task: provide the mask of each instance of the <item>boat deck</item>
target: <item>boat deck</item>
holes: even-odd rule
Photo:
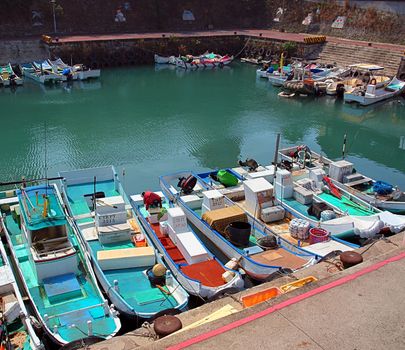
[[[159,224],[150,224],[155,233],[166,250],[175,263],[179,265],[182,272],[190,278],[201,282],[203,285],[211,287],[216,287],[226,284],[222,278],[222,274],[226,271],[217,260],[212,258],[206,261],[196,263],[192,264],[188,264],[184,257],[180,251],[169,237],[162,234]],[[143,210],[144,214],[145,210]]]
[[[94,334],[98,334],[103,336],[107,336],[114,332],[116,326],[114,320],[104,316],[103,301],[101,297],[96,290],[92,280],[88,278],[87,274],[80,263],[79,268],[81,272],[76,277],[81,292],[79,297],[72,297],[66,293],[66,299],[51,302],[46,293],[43,284],[38,282],[35,269],[29,258],[31,253],[24,241],[22,232],[18,225],[14,220],[11,214],[6,214],[5,223],[12,242],[13,249],[16,255],[23,275],[33,300],[41,315],[49,314],[50,318],[48,324],[51,329],[56,325],[60,336],[68,341],[83,338],[83,332],[87,334],[87,321],[92,319]],[[75,236],[70,236],[73,245],[79,250]],[[75,324],[77,327],[70,327],[70,324]]]

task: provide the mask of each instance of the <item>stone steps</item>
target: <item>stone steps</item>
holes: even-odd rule
[[[380,65],[385,68],[385,73],[389,75],[394,75],[396,74],[403,55],[399,52],[370,47],[362,47],[338,43],[326,43],[320,52],[318,61],[322,63],[329,63],[336,62],[338,65],[345,66],[358,63],[367,63]]]

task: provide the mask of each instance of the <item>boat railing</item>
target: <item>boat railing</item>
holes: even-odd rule
[[[103,307],[105,315],[108,315],[110,311],[107,300],[104,301],[104,302],[78,309],[76,309],[57,314],[47,315],[49,314],[44,314],[44,319],[45,323],[48,323],[48,321],[57,317],[66,316],[71,314],[96,308],[101,307]]]

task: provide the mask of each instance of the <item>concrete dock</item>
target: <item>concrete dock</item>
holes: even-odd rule
[[[182,332],[178,332],[160,340],[154,340],[146,328],[94,345],[92,349],[104,350],[111,349],[115,350],[140,348],[151,349],[243,349],[249,348],[302,349],[397,349],[405,348],[405,306],[403,290],[405,289],[405,257],[404,232],[359,249],[364,259],[363,263],[349,269],[341,271],[336,263],[336,259],[318,264],[289,276],[279,278],[238,294],[205,305],[180,315],[184,328],[227,306],[239,311],[222,318]],[[318,281],[252,307],[244,309],[240,302],[242,296],[257,291],[287,283],[310,275],[315,276]]]

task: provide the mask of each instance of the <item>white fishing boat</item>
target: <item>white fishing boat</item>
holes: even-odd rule
[[[69,78],[70,76],[72,80],[85,80],[95,78],[99,78],[101,74],[101,69],[91,69],[82,64],[77,64],[70,66],[63,62],[61,58],[56,59],[58,60],[48,60],[54,71],[56,71],[61,74]]]
[[[181,172],[174,174],[160,177],[161,188],[166,196],[177,204],[184,212],[188,220],[225,255],[230,259],[235,259],[241,268],[251,277],[257,280],[263,280],[283,269],[297,270],[316,263],[317,256],[298,247],[282,237],[271,237],[270,233],[265,233],[258,228],[249,224],[246,213],[236,205],[229,205],[225,200],[225,196],[218,191],[208,189],[198,183],[189,183],[190,188],[186,191],[184,185],[177,184],[179,177],[183,181],[193,177],[192,172]],[[274,243],[271,250],[259,244],[264,239],[271,239]]]
[[[368,84],[363,87],[356,87],[351,90],[344,93],[344,101],[348,103],[357,103],[363,106],[369,105],[385,100],[392,98],[401,94],[405,89],[405,81],[401,81],[395,77],[387,85],[379,87],[377,87],[377,82],[375,78],[372,78]]]
[[[6,349],[12,349],[19,350],[28,349],[37,350],[44,349],[44,347],[34,330],[30,316],[26,308],[13,273],[13,270],[2,242],[0,240],[0,298],[2,301],[0,308],[1,315],[0,319],[1,323],[0,328],[1,332],[2,344],[6,345]],[[0,204],[7,206],[8,199],[1,199]],[[0,217],[0,231],[3,224],[3,217]]]
[[[25,63],[27,64],[22,64],[20,65],[21,71],[24,77],[31,79],[39,83],[44,84],[53,83],[61,80],[59,78],[55,78],[54,74],[50,73],[46,70],[42,70],[37,68],[31,63]]]
[[[162,192],[154,192],[162,198],[162,205],[164,213],[160,219],[161,208],[152,208],[146,209],[142,195],[135,195],[131,196],[131,203],[148,234],[177,279],[189,294],[197,296],[204,299],[212,299],[224,294],[231,290],[236,291],[241,290],[244,286],[244,282],[239,272],[224,265],[201,240],[191,226],[187,224],[186,216],[182,209],[175,204],[169,202]]]
[[[67,81],[67,76],[66,76],[62,74],[50,64],[48,60],[45,60],[40,62],[36,61],[32,62],[33,66],[38,70],[49,75],[51,75],[56,82],[61,81]]]
[[[170,64],[174,65],[177,57],[173,56],[164,57],[166,56],[160,56],[156,54],[154,56],[154,60],[156,64]]]
[[[259,227],[264,232],[268,232],[273,235],[280,236],[297,246],[306,249],[316,245],[318,253],[322,257],[334,251],[339,245],[339,250],[345,251],[357,248],[358,246],[335,237],[327,232],[325,232],[323,237],[311,236],[312,229],[320,230],[317,224],[314,228],[307,220],[301,220],[291,212],[283,207],[283,203],[276,198],[273,185],[269,182],[274,179],[274,166],[272,170],[266,171],[262,170],[255,173],[247,173],[248,179],[240,177],[240,173],[232,169],[227,169],[194,175],[200,180],[202,185],[208,185],[210,189],[214,189],[226,196],[229,205],[236,204],[245,211],[252,226]],[[233,186],[229,186],[230,181],[225,181],[231,177],[238,182]]]
[[[382,210],[386,210],[394,213],[401,214],[405,214],[405,192],[396,187],[384,182],[376,180],[357,172],[353,172],[354,168],[354,164],[346,160],[333,161],[315,152],[311,151],[311,155],[307,162],[310,167],[316,167],[324,169],[336,186],[349,192],[366,202]],[[292,162],[294,157],[291,156],[297,151],[297,147],[290,147],[280,151],[281,159]]]

